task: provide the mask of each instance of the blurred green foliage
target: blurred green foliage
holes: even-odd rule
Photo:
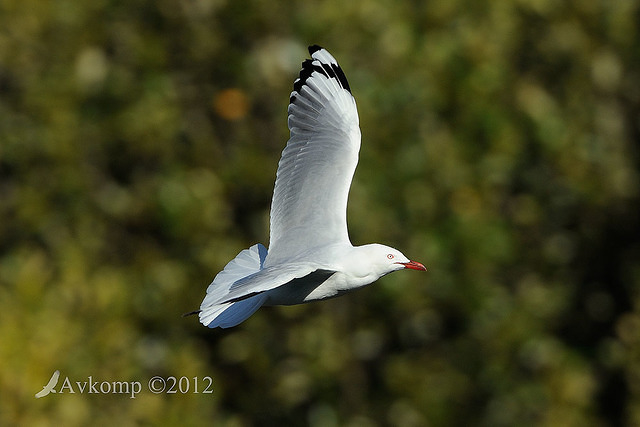
[[[367,426],[384,425],[583,426],[640,425],[640,33],[640,2],[633,0],[604,2],[539,0],[394,2],[382,0],[306,2],[201,0],[68,1],[8,0],[0,4],[0,425],[258,425]],[[256,242],[268,243],[269,203],[279,155],[287,139],[286,108],[293,81],[311,43],[326,46],[342,64],[359,105],[363,138],[360,163],[350,195],[349,220],[353,243],[389,243],[430,268],[427,274],[396,273],[365,289],[338,299],[304,306],[264,308],[234,330],[209,330],[181,314],[197,308],[212,277],[242,249]],[[115,394],[59,394],[33,398],[56,369],[71,380],[140,381],[145,387],[135,399]],[[213,378],[214,394],[151,394],[145,384],[153,375]]]

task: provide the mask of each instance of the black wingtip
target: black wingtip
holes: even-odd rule
[[[183,318],[186,317],[197,314],[198,314],[203,310],[196,310],[191,312],[185,313],[182,315]]]
[[[335,79],[339,82],[340,86],[350,92],[351,92],[351,88],[343,71],[339,65],[335,63],[323,63],[319,65],[314,65],[314,59],[305,59],[302,64],[302,68],[300,72],[299,77],[294,83],[292,96],[290,98],[290,103],[295,102],[295,94],[300,92],[302,88],[306,83],[308,78],[310,78],[313,72],[318,72],[322,74],[326,77]],[[318,51],[324,49],[318,45],[312,45],[308,47],[311,57]]]
[[[336,74],[337,77],[342,87],[348,91],[350,93],[351,93],[351,89],[346,77],[346,76],[340,66],[335,64],[332,64],[332,68]]]
[[[294,91],[299,92],[306,81],[311,75],[314,70],[311,59],[308,59],[302,62],[302,68],[299,74],[299,78],[295,81],[293,87]]]

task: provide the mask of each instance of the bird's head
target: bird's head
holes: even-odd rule
[[[410,269],[423,271],[427,270],[425,266],[418,262],[409,260],[406,256],[396,249],[380,244],[369,244],[357,248],[359,254],[357,255],[367,261],[360,265],[366,265],[370,272],[380,277],[397,270],[406,269]]]

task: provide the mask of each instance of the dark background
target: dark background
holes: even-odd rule
[[[0,424],[7,425],[346,425],[616,426],[640,424],[640,65],[639,1],[357,1],[300,2],[207,0],[57,1],[3,1],[0,14]],[[268,243],[268,213],[277,162],[288,136],[285,107],[308,44],[325,46],[343,66],[359,106],[363,143],[349,202],[349,225],[353,244],[379,242],[396,247],[429,267],[428,273],[403,272],[387,276],[374,285],[338,299],[304,306],[265,308],[231,330],[209,330],[181,314],[197,308],[212,277],[241,250],[257,242]],[[52,394],[42,399],[33,398],[57,368],[72,381],[140,381],[145,388],[135,399],[116,394]],[[151,394],[145,384],[153,376],[213,377],[214,393]]]

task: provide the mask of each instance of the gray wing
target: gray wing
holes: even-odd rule
[[[311,46],[309,50],[313,59],[305,61],[299,77],[295,82],[288,109],[288,122],[290,137],[279,162],[271,209],[269,250],[265,265],[272,265],[287,261],[312,248],[338,243],[350,244],[347,228],[346,217],[347,200],[352,178],[357,164],[360,145],[360,131],[356,104],[343,71],[330,53],[318,46]]]

